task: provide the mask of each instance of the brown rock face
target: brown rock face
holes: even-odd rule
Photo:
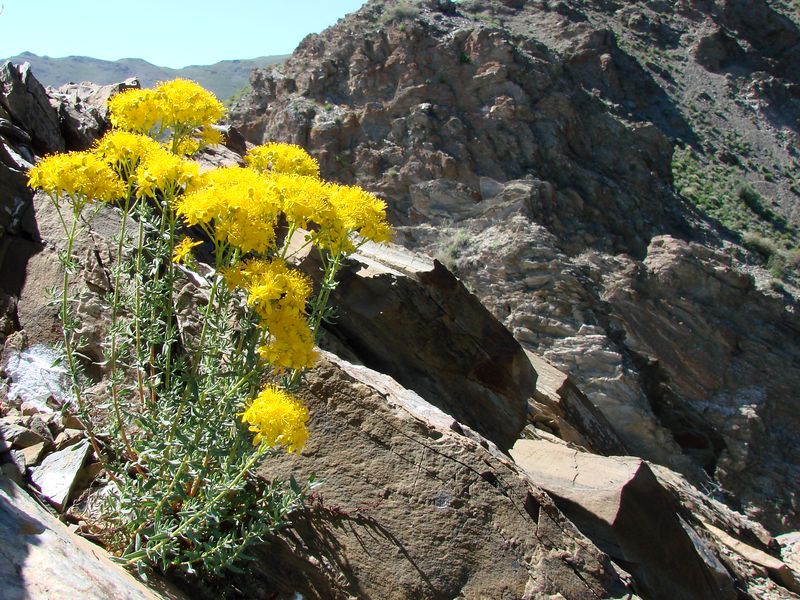
[[[519,440],[512,451],[512,455],[520,466],[553,497],[558,505],[580,530],[631,573],[642,588],[643,595],[653,599],[704,598],[733,599],[737,597],[732,578],[711,551],[695,547],[696,543],[678,515],[673,499],[644,462],[632,457],[602,457],[582,452],[543,440]]]
[[[388,374],[446,412],[465,425],[479,432],[504,449],[510,448],[527,422],[527,405],[536,390],[536,373],[518,342],[449,271],[438,262],[386,248],[368,246],[352,258],[353,265],[342,270],[339,284],[332,297],[332,302],[339,310],[330,331],[354,351],[367,366]]]
[[[455,205],[468,206],[480,199],[480,176],[502,181],[532,176],[551,182],[561,193],[551,200],[562,209],[556,215],[545,205],[535,215],[578,246],[590,244],[642,253],[649,233],[675,220],[670,213],[676,202],[668,193],[670,146],[657,129],[643,124],[630,127],[608,113],[600,101],[564,80],[561,63],[541,43],[458,16],[449,16],[446,8],[424,10],[419,18],[377,28],[381,4],[374,1],[330,31],[306,38],[282,69],[253,72],[253,93],[232,110],[231,120],[252,142],[281,139],[313,148],[327,177],[357,181],[389,196],[396,223],[415,223],[427,217],[419,198],[430,198],[432,185],[451,197],[446,207],[452,215]],[[624,163],[605,142],[610,139],[628,150]]]
[[[303,396],[312,414],[311,437],[300,455],[282,455],[266,460],[259,472],[267,478],[287,478],[291,473],[300,481],[313,474],[324,483],[307,516],[299,518],[280,542],[273,543],[260,555],[253,582],[255,588],[268,584],[278,591],[287,587],[309,598],[334,598],[352,596],[373,598],[543,598],[553,594],[579,599],[624,595],[624,587],[607,558],[579,534],[539,489],[530,485],[522,472],[500,453],[482,447],[480,440],[455,432],[454,420],[384,375],[326,356],[309,375]]]

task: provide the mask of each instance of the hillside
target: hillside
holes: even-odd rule
[[[38,80],[47,86],[56,87],[72,82],[77,83],[87,81],[100,84],[109,84],[119,82],[131,77],[137,77],[143,87],[150,87],[159,81],[181,77],[195,80],[223,100],[229,99],[240,91],[247,85],[250,71],[254,68],[274,65],[284,60],[286,56],[271,56],[242,60],[226,60],[210,65],[193,65],[178,69],[157,66],[140,59],[131,58],[109,61],[80,56],[72,56],[61,58],[53,58],[26,52],[4,59],[19,64],[26,62],[30,63],[33,71]]]
[[[700,484],[719,489],[719,497],[777,531],[800,526],[796,501],[800,469],[795,384],[800,381],[796,287],[798,228],[798,108],[800,33],[785,5],[736,1],[659,3],[497,0],[410,3],[375,1],[318,36],[309,36],[280,68],[253,71],[252,92],[233,107],[232,121],[254,144],[273,138],[301,144],[319,157],[325,175],[365,185],[386,197],[401,244],[434,255],[456,273],[526,348],[569,374],[612,425],[627,452],[679,470]],[[559,431],[545,411],[538,419],[548,431]]]

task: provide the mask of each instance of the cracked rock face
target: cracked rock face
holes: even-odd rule
[[[625,593],[623,582],[606,556],[576,530],[548,498],[509,459],[473,434],[456,431],[454,420],[386,376],[326,355],[309,375],[302,396],[312,414],[309,440],[300,455],[283,454],[265,462],[259,473],[268,478],[286,478],[291,474],[300,481],[312,475],[325,482],[308,514],[299,517],[283,540],[266,547],[256,568],[256,577],[265,577],[272,585],[290,586],[308,598],[349,596],[421,598],[486,597],[540,598],[559,593],[568,598],[616,597]],[[293,558],[286,548],[303,549],[304,560]]]

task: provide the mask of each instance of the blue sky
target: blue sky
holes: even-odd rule
[[[156,65],[177,68],[193,64],[210,64],[220,60],[254,58],[260,56],[291,53],[302,38],[309,33],[317,33],[362,5],[365,0],[260,0],[245,1],[241,0],[160,0],[94,1],[72,0],[0,0],[4,10],[0,14],[0,59],[26,51],[53,57],[80,55],[109,60],[124,58],[142,58]]]

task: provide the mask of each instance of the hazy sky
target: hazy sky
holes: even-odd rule
[[[0,59],[26,51],[53,57],[80,55],[109,60],[124,58],[142,58],[156,65],[177,68],[193,64],[209,64],[226,59],[240,59],[291,53],[302,38],[309,33],[317,33],[362,5],[365,0],[254,0],[250,1],[236,0],[159,0],[95,1],[73,0],[0,0]]]

